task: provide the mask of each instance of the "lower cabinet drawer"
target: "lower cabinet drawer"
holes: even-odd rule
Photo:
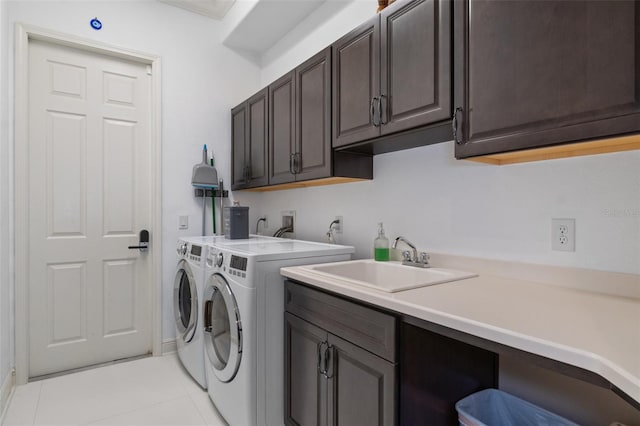
[[[349,301],[287,280],[285,284],[285,307],[286,311],[314,324],[339,337],[371,352],[391,362],[396,362],[396,334],[397,321],[394,316]]]

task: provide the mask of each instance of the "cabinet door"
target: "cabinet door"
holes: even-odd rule
[[[232,168],[231,173],[231,189],[239,189],[245,186],[247,180],[245,156],[246,114],[246,102],[244,102],[232,109],[231,114],[232,142],[231,153],[232,159],[231,164]]]
[[[285,183],[294,181],[292,155],[296,152],[295,141],[295,72],[292,71],[276,81],[269,86],[269,184]]]
[[[450,118],[451,110],[451,3],[447,0],[415,0],[407,2],[397,1],[381,12],[381,91],[382,121],[381,134],[387,134],[433,123]]]
[[[327,177],[331,176],[331,54],[331,48],[327,48],[295,69],[296,87],[296,141],[297,149],[296,156],[297,172],[296,181]]]
[[[268,185],[268,146],[267,142],[268,136],[268,89],[265,88],[250,98],[247,102],[247,114],[246,149],[248,150],[247,161],[249,168],[249,178],[248,187],[254,187]]]
[[[379,133],[379,128],[375,126],[371,112],[372,103],[379,93],[379,50],[380,34],[379,15],[375,17],[351,32],[333,44],[333,88],[332,102],[333,106],[333,147],[338,147],[376,137]]]
[[[333,358],[330,362],[328,392],[329,424],[337,426],[370,426],[374,425],[385,426],[396,425],[396,369],[395,365],[369,352],[333,335],[329,334],[329,343],[332,347],[331,352]]]
[[[464,74],[457,76],[456,107],[462,107],[456,153],[458,158],[544,146],[640,131],[640,2],[631,0],[611,1],[578,0],[574,1],[510,1],[464,0],[454,4],[456,70],[464,68]]]
[[[285,313],[285,424],[290,425],[310,426],[314,425],[325,426],[327,422],[326,414],[327,410],[326,403],[327,381],[319,372],[320,353],[320,344],[327,341],[327,332],[289,313]]]

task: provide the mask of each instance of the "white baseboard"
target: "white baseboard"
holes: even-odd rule
[[[173,340],[163,341],[162,344],[162,355],[173,353],[177,351],[177,348],[175,339],[171,339]]]
[[[15,373],[12,368],[4,379],[0,388],[0,424],[3,424],[7,406],[12,392],[15,387]]]

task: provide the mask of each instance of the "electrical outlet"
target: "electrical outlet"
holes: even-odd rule
[[[338,220],[339,222],[333,225],[334,232],[340,234],[343,232],[343,216],[335,216],[335,220]]]
[[[291,228],[290,234],[291,233],[295,233],[295,211],[291,210],[289,211],[283,211],[281,212],[282,220],[282,227],[287,227]]]
[[[575,219],[552,219],[552,250],[559,251],[566,251],[575,252]]]

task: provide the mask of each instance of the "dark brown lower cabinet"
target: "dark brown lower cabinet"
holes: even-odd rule
[[[396,417],[395,413],[396,365],[336,336],[329,334],[328,339],[330,357],[328,375],[328,419],[330,425],[358,426],[379,425],[394,425]]]
[[[320,373],[319,345],[327,339],[327,332],[293,315],[285,313],[285,384],[286,388],[285,403],[285,423],[289,425],[327,425],[326,395],[327,381]]]
[[[414,326],[413,319],[291,281],[285,281],[285,424],[306,426],[313,425],[371,426],[378,425],[458,425],[455,402],[482,389],[498,387],[498,356],[495,352],[457,340],[430,328],[431,323],[420,321]]]
[[[285,313],[285,384],[286,388],[285,401],[285,424],[290,425],[299,425],[390,426],[396,424],[395,402],[396,398],[396,365],[289,313]]]

